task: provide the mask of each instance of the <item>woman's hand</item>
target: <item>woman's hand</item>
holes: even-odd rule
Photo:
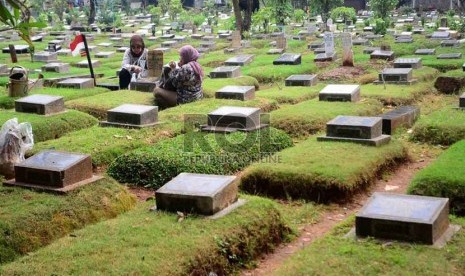
[[[131,69],[131,71],[136,73],[138,74],[142,72],[142,68],[139,66],[133,65]]]
[[[171,61],[169,62],[169,66],[171,69],[175,69],[176,67],[176,62],[175,61]]]

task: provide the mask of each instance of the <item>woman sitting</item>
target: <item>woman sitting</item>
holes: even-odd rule
[[[130,48],[125,51],[123,58],[122,66],[121,70],[119,74],[119,83],[120,89],[127,89],[131,81],[133,74],[136,74],[135,78],[144,78],[148,76],[147,65],[147,49],[145,49],[145,45],[143,39],[140,35],[133,35],[130,40]]]
[[[191,102],[203,98],[202,85],[203,76],[204,74],[201,66],[197,61],[199,53],[196,49],[189,45],[185,45],[179,50],[180,56],[179,62],[170,61],[169,65],[171,69],[169,73],[165,72],[168,76],[163,82],[161,86],[156,88],[154,92],[156,102],[160,109],[176,106],[176,105]]]

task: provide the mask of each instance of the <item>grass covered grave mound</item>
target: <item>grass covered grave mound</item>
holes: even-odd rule
[[[80,90],[82,89],[59,88],[45,87],[47,88],[33,90],[28,93],[28,95],[40,94],[44,94],[54,96],[63,96],[65,101],[73,100],[84,97],[93,96],[99,94],[108,92],[109,90],[105,88],[100,88],[98,87],[90,89]],[[9,97],[7,94],[7,89],[5,92],[0,95],[0,108],[9,109],[14,108],[15,104],[15,100],[19,99],[19,97]]]
[[[53,148],[57,150],[83,153],[92,155],[92,163],[94,167],[108,166],[112,162],[119,156],[131,150],[153,144],[163,139],[170,138],[175,136],[181,133],[181,124],[163,124],[155,128],[133,129],[106,127],[104,128],[97,126],[69,133],[57,139],[36,143],[32,151],[32,154],[39,152],[42,150]]]
[[[331,233],[295,254],[285,261],[283,265],[270,275],[462,275],[465,270],[465,255],[462,250],[465,245],[465,219],[452,219],[451,223],[461,225],[462,229],[454,235],[451,241],[447,243],[447,247],[439,250],[428,245],[409,244],[397,242],[384,242],[371,238],[355,240],[345,236],[354,225],[355,219],[351,218],[333,229]]]
[[[107,173],[122,183],[129,183],[154,188],[159,188],[174,177],[183,172],[226,175],[235,173],[241,170],[251,163],[271,155],[276,152],[288,147],[292,146],[291,138],[280,130],[269,128],[265,128],[252,132],[235,132],[230,134],[197,132],[192,132],[162,141],[152,146],[139,149],[119,157],[111,164]]]
[[[431,93],[435,91],[433,86],[431,82],[421,82],[411,85],[404,85],[386,84],[386,90],[383,85],[368,84],[361,87],[361,95],[364,97],[373,98],[378,100],[382,102],[386,105],[408,105],[420,100],[423,95]]]
[[[10,261],[20,256],[44,246],[76,229],[82,228],[86,225],[116,216],[133,208],[136,202],[135,198],[122,186],[110,179],[102,179],[97,182],[73,191],[66,195],[59,195],[32,191],[28,189],[0,186],[0,195],[2,199],[0,203],[0,265]]]
[[[433,163],[416,174],[409,187],[408,192],[411,194],[449,198],[451,211],[456,214],[465,215],[465,177],[463,168],[465,167],[465,140],[456,143],[440,155]]]
[[[423,116],[418,120],[413,129],[412,139],[416,141],[424,142],[432,144],[450,145],[460,140],[465,139],[465,112],[461,110],[453,108],[453,106],[447,106],[426,116]],[[458,108],[458,98],[456,106]]]
[[[312,99],[318,96],[319,91],[321,91],[327,84],[319,83],[314,86],[291,86],[277,85],[267,89],[261,90],[256,92],[256,96],[263,98],[277,101],[279,104],[283,104],[287,103],[292,104],[296,104],[306,100]]]
[[[66,112],[48,116],[25,113],[21,113],[8,110],[0,112],[0,122],[2,125],[8,120],[17,117],[19,122],[27,122],[31,123],[34,137],[34,142],[39,142],[58,138],[70,132],[90,127],[97,124],[97,119],[85,113],[74,110],[67,110]]]
[[[219,90],[223,87],[228,85],[245,86],[254,86],[256,91],[259,89],[259,85],[258,80],[254,78],[249,76],[242,76],[235,78],[223,78],[217,79],[207,78],[203,81],[202,86],[204,97],[209,98],[215,97],[215,92]]]
[[[272,163],[261,162],[251,165],[245,170],[241,179],[241,188],[250,193],[257,193],[279,198],[307,199],[319,202],[330,202],[345,199],[361,189],[365,188],[373,182],[379,174],[407,158],[406,148],[399,142],[393,139],[389,144],[379,147],[372,147],[346,142],[318,142],[314,136],[292,147],[277,153],[272,158],[278,162]]]
[[[357,102],[336,102],[320,101],[317,99],[313,99],[294,105],[284,107],[270,113],[271,125],[288,133],[293,137],[306,136],[310,135],[325,129],[327,122],[339,115],[373,116],[382,113],[382,105],[379,101],[372,99],[367,99]]]
[[[107,110],[114,108],[123,104],[129,104],[154,105],[154,97],[152,93],[142,92],[127,90],[121,90],[114,92],[114,91],[88,97],[78,99],[66,102],[65,105],[68,108],[76,109],[94,116],[101,120],[106,119],[107,114]]]
[[[153,205],[153,201],[139,205],[136,209],[126,213],[115,219],[102,222],[73,233],[73,237],[66,237],[32,255],[6,265],[0,269],[0,274],[10,275],[14,274],[21,275],[77,274],[81,275],[94,274],[181,275],[206,275],[213,273],[220,275],[228,275],[249,264],[261,254],[268,252],[288,236],[289,231],[275,203],[263,198],[244,196],[247,203],[225,216],[216,220],[190,215],[180,222],[176,213],[158,211],[153,213],[146,210]]]

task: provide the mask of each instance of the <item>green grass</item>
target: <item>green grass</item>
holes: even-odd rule
[[[258,81],[254,78],[249,76],[243,76],[235,78],[228,78],[224,79],[224,78],[217,79],[205,78],[202,84],[203,93],[205,98],[210,98],[215,97],[215,92],[223,87],[228,85],[247,86],[254,86],[257,91],[259,89],[259,85]]]
[[[102,179],[97,182],[81,188],[63,196],[33,191],[28,189],[0,186],[0,230],[0,264],[11,261],[20,256],[44,246],[59,238],[68,234],[72,231],[102,220],[114,217],[134,207],[135,199],[120,185],[111,179]]]
[[[376,99],[382,102],[386,105],[406,105],[411,104],[421,99],[425,94],[432,93],[435,91],[433,86],[431,82],[421,82],[411,85],[401,85],[387,84],[384,90],[384,85],[380,84],[369,84],[361,86],[361,96]]]
[[[8,110],[3,110],[0,114],[0,122],[2,125],[8,120],[16,117],[20,123],[23,122],[27,122],[31,123],[35,142],[39,142],[58,138],[67,133],[85,128],[91,127],[97,123],[97,120],[93,117],[87,114],[74,110],[69,110],[63,113],[47,116],[25,113],[21,113]]]
[[[103,93],[110,91],[105,88],[100,88],[98,87],[90,89],[86,89],[82,90],[80,89],[58,88],[47,87],[42,89],[35,89],[29,92],[29,95],[38,94],[43,94],[57,96],[63,96],[65,101],[91,96]],[[0,108],[9,109],[14,107],[14,101],[21,97],[9,97],[7,89],[6,88],[4,93],[0,94]]]
[[[271,162],[262,162],[250,165],[244,172],[241,181],[241,188],[247,192],[261,194],[279,198],[308,199],[321,202],[335,201],[349,196],[372,183],[381,172],[393,165],[406,159],[406,150],[400,142],[393,140],[388,144],[380,147],[373,147],[345,142],[318,142],[314,136],[290,148],[286,149],[272,156]]]
[[[236,269],[247,265],[260,254],[269,251],[278,243],[285,239],[289,231],[274,203],[269,200],[246,196],[247,203],[226,216],[216,220],[191,215],[179,223],[176,214],[164,212],[147,212],[148,208],[153,205],[153,201],[139,205],[135,210],[126,213],[113,220],[108,220],[75,232],[72,237],[66,237],[35,253],[0,268],[0,275],[45,275],[58,274],[62,275],[77,274],[81,275],[92,274],[118,275],[122,274],[151,275],[206,275],[211,272],[221,275],[231,274]]]
[[[117,158],[109,167],[108,174],[122,183],[129,183],[154,188],[160,187],[177,175],[182,172],[228,175],[238,172],[253,162],[288,147],[293,146],[290,137],[281,131],[275,129],[265,128],[258,131],[248,132],[236,132],[231,134],[196,132],[192,132],[159,142],[153,146],[138,149]]]
[[[422,116],[413,127],[412,140],[436,144],[449,145],[465,138],[465,126],[464,122],[465,118],[465,112],[461,110],[456,109],[451,106],[447,106],[439,110],[433,112],[426,116]],[[458,106],[458,98],[457,102],[456,106]]]
[[[331,233],[295,254],[285,261],[283,265],[271,274],[274,275],[462,275],[465,270],[465,254],[463,250],[465,243],[465,219],[452,219],[453,224],[458,224],[463,227],[443,249],[435,249],[430,246],[395,242],[391,243],[380,242],[374,239],[364,239],[356,240],[343,237],[355,223],[353,218],[335,228]]]
[[[289,103],[290,104],[294,104],[317,97],[319,92],[327,85],[323,83],[318,83],[317,85],[308,87],[296,86],[284,86],[284,84],[274,85],[270,88],[262,90],[256,92],[256,96],[259,97],[274,100],[281,104]]]
[[[313,99],[294,105],[290,105],[271,112],[270,116],[271,124],[272,126],[282,130],[294,137],[307,136],[325,129],[327,122],[339,115],[350,115],[367,116],[382,114],[382,104],[376,100],[372,99],[365,99],[356,103],[348,102],[336,102],[320,101],[317,99]]]
[[[439,156],[433,163],[416,174],[409,187],[408,192],[412,194],[440,197],[445,197],[450,199],[450,205],[452,212],[460,214],[465,214],[465,177],[463,173],[463,169],[465,166],[465,140],[456,143]]]

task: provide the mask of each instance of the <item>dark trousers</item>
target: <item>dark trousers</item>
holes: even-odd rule
[[[123,68],[122,68],[119,74],[119,85],[120,89],[128,89],[128,87],[130,83],[132,76],[130,72],[127,69]]]

